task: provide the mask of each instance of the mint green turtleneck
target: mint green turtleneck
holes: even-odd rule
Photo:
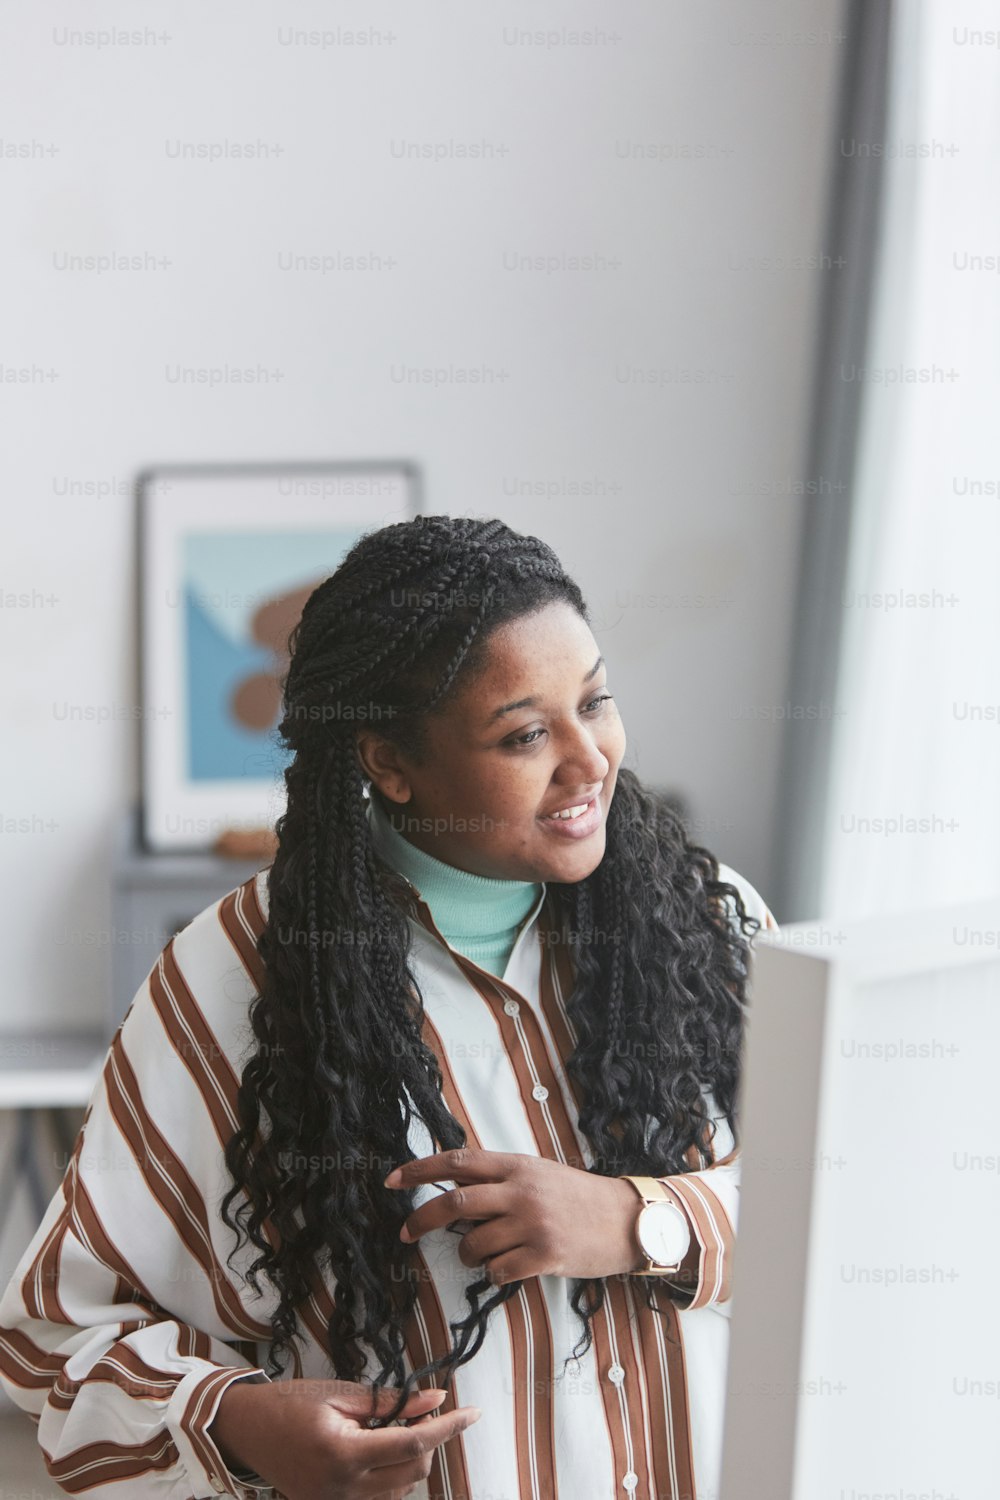
[[[544,886],[535,882],[481,877],[436,859],[409,841],[392,823],[374,793],[368,801],[367,815],[377,849],[386,862],[414,886],[429,908],[435,924],[451,947],[490,973],[502,976],[522,923],[541,896]],[[396,815],[406,817],[405,806]]]

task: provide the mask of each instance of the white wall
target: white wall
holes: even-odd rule
[[[760,493],[801,469],[811,365],[810,341],[822,270],[764,270],[747,258],[821,253],[833,78],[842,54],[837,0],[685,6],[654,0],[548,5],[233,3],[81,7],[24,1],[7,5],[0,91],[6,231],[3,242],[4,535],[0,621],[6,666],[1,857],[6,896],[1,1026],[102,1018],[108,983],[108,946],[64,940],[67,932],[108,933],[110,848],[123,804],[138,791],[135,723],[68,723],[55,715],[64,703],[130,708],[137,696],[133,474],[153,461],[404,456],[424,466],[427,510],[494,514],[553,543],[589,598],[639,772],[689,794],[703,841],[767,893],[780,723],[766,716],[784,697],[800,512],[797,499]],[[488,387],[399,383],[394,368],[453,365],[507,372]],[[174,368],[230,365],[281,372],[265,385],[181,386]],[[377,271],[295,272],[279,268],[285,255],[375,255],[393,263]],[[399,160],[400,143],[491,143],[487,160]],[[605,256],[615,264],[599,271],[506,270],[503,256]],[[176,159],[177,142],[215,144],[264,142],[267,158],[220,161]],[[64,269],[66,256],[111,254],[169,262],[102,274]],[[598,44],[526,45],[515,30],[599,27]],[[288,30],[363,29],[368,45],[286,45]],[[649,607],[633,597],[687,591],[724,597],[708,607]],[[129,28],[140,44],[73,41],[88,29]],[[507,493],[519,483],[556,487],[548,498]],[[632,369],[676,372],[655,386],[631,378]],[[733,716],[751,706],[766,717],[752,724]]]

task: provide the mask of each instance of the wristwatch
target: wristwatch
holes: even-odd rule
[[[662,1183],[653,1177],[621,1174],[634,1186],[645,1206],[640,1210],[636,1225],[637,1238],[648,1264],[631,1275],[655,1275],[676,1274],[680,1269],[690,1245],[690,1228],[686,1217]]]

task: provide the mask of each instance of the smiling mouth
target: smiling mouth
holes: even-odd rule
[[[588,801],[575,804],[551,814],[538,815],[538,821],[546,826],[551,834],[558,839],[576,841],[590,839],[602,826],[605,819],[599,791]]]
[[[603,781],[592,793],[574,803],[550,813],[537,815],[540,821],[555,823],[560,822],[573,822],[591,812],[599,810],[596,806],[604,789]]]
[[[576,805],[570,808],[552,814],[546,815],[544,820],[552,821],[561,820],[572,820],[584,814],[591,806],[595,798],[591,798],[590,800]]]

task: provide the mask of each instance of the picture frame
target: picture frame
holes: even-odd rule
[[[142,812],[139,837],[148,852],[214,850],[224,836],[236,837],[273,827],[286,802],[283,775],[289,757],[276,732],[280,676],[287,667],[287,638],[308,595],[334,570],[360,535],[419,514],[422,475],[410,460],[354,461],[164,465],[147,468],[137,478]]]

